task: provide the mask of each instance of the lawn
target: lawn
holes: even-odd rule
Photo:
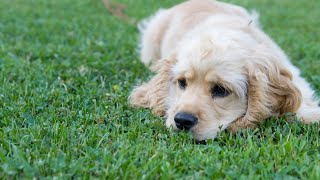
[[[44,177],[55,178],[154,179],[276,179],[320,179],[320,124],[304,125],[296,121],[288,122],[283,119],[272,118],[255,130],[247,130],[235,135],[223,131],[215,140],[208,141],[206,145],[195,143],[188,133],[175,133],[165,127],[163,118],[152,115],[150,110],[130,108],[127,101],[128,95],[134,86],[148,79],[153,74],[140,63],[137,51],[138,32],[136,26],[111,15],[100,0],[56,0],[52,1],[36,0],[0,0],[0,179]],[[305,1],[301,0],[245,0],[232,0],[232,2],[260,11],[262,28],[285,50],[292,60],[302,71],[304,76],[313,86],[320,96],[320,20],[320,1],[316,0]],[[128,5],[125,13],[133,19],[138,20],[149,15],[160,7],[168,7],[182,0],[117,0],[117,2]]]

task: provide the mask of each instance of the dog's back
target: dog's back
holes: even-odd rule
[[[252,25],[257,24],[255,15],[250,15],[244,8],[234,5],[216,1],[208,0],[190,0],[166,10],[160,10],[153,16],[143,21],[142,26],[140,26],[141,34],[142,34],[140,46],[141,50],[141,59],[144,64],[149,65],[158,60],[170,55],[177,45],[178,43],[186,33],[197,27],[199,23],[203,23],[208,17],[217,16],[215,23],[220,26],[222,25],[227,26],[237,26],[241,20],[246,24],[252,23]],[[229,16],[226,19],[225,16]]]

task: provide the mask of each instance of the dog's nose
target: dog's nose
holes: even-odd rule
[[[197,124],[198,118],[193,115],[188,113],[180,112],[175,115],[174,120],[176,124],[177,128],[181,129],[182,130],[188,130],[190,129]]]

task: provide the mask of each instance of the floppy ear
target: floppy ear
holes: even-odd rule
[[[141,107],[148,108],[152,109],[152,112],[158,115],[165,115],[166,108],[165,103],[165,99],[167,95],[168,97],[169,91],[169,83],[171,80],[171,69],[172,65],[176,62],[176,59],[173,57],[169,59],[159,60],[154,68],[155,68],[156,72],[156,74],[149,82],[142,85],[134,89],[129,97],[129,100],[131,105]]]
[[[234,132],[244,128],[254,128],[260,122],[273,115],[278,115],[280,116],[288,112],[296,112],[301,104],[302,98],[300,90],[293,84],[292,79],[292,75],[287,69],[276,63],[271,61],[263,61],[251,64],[246,67],[248,82],[247,99],[248,97],[248,106],[246,114],[242,117],[233,122],[229,127],[230,130]]]

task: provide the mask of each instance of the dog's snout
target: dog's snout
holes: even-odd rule
[[[176,124],[177,128],[181,129],[182,130],[188,130],[190,129],[197,124],[198,118],[191,114],[182,112],[180,112],[175,115],[174,120]]]

